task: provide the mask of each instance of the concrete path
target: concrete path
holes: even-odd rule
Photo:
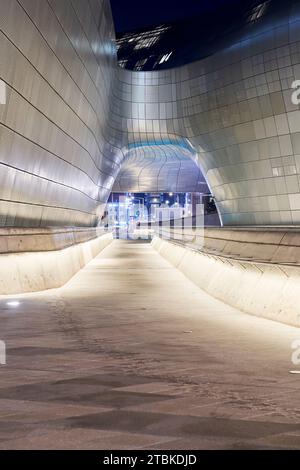
[[[298,367],[291,363],[291,341],[300,338],[299,329],[244,314],[210,297],[195,286],[157,254],[148,243],[115,241],[62,289],[11,298],[0,297],[0,339],[7,343],[7,365],[0,365],[0,449],[201,449],[300,448],[300,375],[288,372]]]

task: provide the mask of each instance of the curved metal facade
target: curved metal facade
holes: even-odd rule
[[[113,187],[114,192],[193,192],[210,193],[204,177],[200,169],[195,161],[195,156],[190,149],[171,144],[159,145],[152,144],[142,145],[137,144],[131,149],[127,153]]]
[[[0,22],[0,77],[7,85],[7,104],[0,106],[0,205],[0,224],[20,226],[59,225],[96,225],[123,162],[128,166],[134,147],[141,170],[148,162],[143,156],[146,150],[153,154],[153,142],[157,148],[157,165],[163,153],[171,146],[178,162],[188,147],[205,176],[215,198],[224,224],[300,224],[300,109],[291,103],[292,81],[300,78],[300,14],[299,1],[287,3],[286,11],[276,17],[267,15],[255,19],[234,43],[208,58],[173,70],[154,72],[131,72],[117,68],[112,19],[108,0],[0,0],[1,11]],[[140,177],[138,185],[144,185]]]
[[[108,116],[116,65],[114,41],[114,32],[109,3],[101,0],[71,0],[0,0],[0,77],[6,84],[7,98],[6,105],[0,105],[0,131],[1,135],[0,154],[0,224],[14,226],[63,225],[94,225],[102,212],[118,169],[118,151],[112,147],[107,138]]]
[[[292,82],[300,77],[300,10],[298,0],[277,17],[263,17],[253,22],[246,31],[242,32],[239,41],[208,58],[180,68],[157,72],[133,72],[120,70],[119,75],[122,103],[119,107],[129,135],[130,142],[158,139],[187,139],[197,155],[198,162],[216,199],[224,225],[300,224],[300,198],[299,187],[300,165],[300,109],[291,102]]]

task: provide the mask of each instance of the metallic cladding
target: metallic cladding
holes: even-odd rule
[[[300,224],[300,109],[291,100],[292,82],[300,77],[300,1],[290,2],[278,17],[265,15],[252,21],[234,43],[207,58],[176,69],[154,72],[130,72],[117,67],[114,31],[109,2],[100,0],[0,0],[0,77],[6,85],[6,104],[0,107],[0,226],[30,226],[63,225],[93,226],[99,222],[112,187],[120,183],[123,163],[123,174],[131,158],[136,159],[142,170],[147,162],[146,153],[156,160],[153,181],[158,181],[155,175],[162,155],[168,155],[173,164],[190,158],[201,169],[216,200],[223,223],[227,225]],[[138,179],[138,187],[144,187],[142,171]],[[187,173],[182,185],[192,184]],[[195,175],[192,170],[189,175],[194,181]],[[171,181],[165,171],[165,181]]]

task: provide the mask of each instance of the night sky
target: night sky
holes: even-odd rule
[[[210,13],[221,7],[228,5],[228,8],[234,8],[234,5],[243,3],[243,0],[111,0],[111,4],[117,33],[150,27],[166,22],[174,22],[186,19],[207,13]]]

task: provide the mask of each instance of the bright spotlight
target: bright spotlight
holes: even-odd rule
[[[18,301],[9,301],[5,304],[10,307],[14,307],[14,308],[19,306],[20,304],[20,302]]]

